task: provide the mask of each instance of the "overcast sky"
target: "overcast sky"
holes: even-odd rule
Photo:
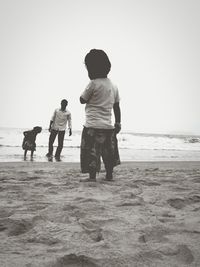
[[[68,109],[72,112],[73,128],[81,131],[84,120],[84,107],[79,102],[79,97],[89,81],[84,64],[84,58],[87,52],[93,48],[104,49],[113,64],[109,77],[118,86],[121,98],[122,124],[123,130],[130,130],[134,132],[200,134],[200,32],[200,0],[69,0],[0,0],[0,126],[7,127],[18,127],[31,128],[37,125],[48,128],[50,118],[55,108],[59,107],[61,99],[66,98],[69,102]]]

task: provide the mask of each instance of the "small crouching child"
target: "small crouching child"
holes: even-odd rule
[[[37,126],[32,129],[33,130],[25,131],[23,132],[24,136],[23,143],[22,142],[22,147],[24,151],[24,159],[26,159],[27,151],[31,151],[31,158],[33,158],[33,154],[36,149],[36,137],[38,133],[41,133],[42,129],[42,127]]]

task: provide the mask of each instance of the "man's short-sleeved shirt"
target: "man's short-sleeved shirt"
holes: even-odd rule
[[[84,126],[87,127],[103,129],[113,129],[114,127],[112,123],[112,113],[113,105],[118,102],[120,101],[119,97],[118,88],[112,83],[110,79],[106,78],[97,78],[99,79],[91,80],[90,82],[84,91],[81,96],[87,102],[85,107],[86,121]]]
[[[68,127],[71,128],[71,113],[67,109],[64,111],[60,110],[62,109],[59,109],[59,108],[54,111],[54,112],[51,120],[53,121],[52,128],[53,130],[64,131],[66,130],[67,123],[68,121]]]

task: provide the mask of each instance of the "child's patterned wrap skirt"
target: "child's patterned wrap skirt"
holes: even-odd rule
[[[96,170],[96,172],[100,172],[101,162],[100,157],[102,156],[103,161],[106,169],[112,168],[120,164],[119,152],[118,149],[118,143],[114,129],[100,129],[88,128],[84,127],[82,132],[81,147],[81,153],[80,157],[81,163],[81,169],[82,173],[88,173],[92,170]]]

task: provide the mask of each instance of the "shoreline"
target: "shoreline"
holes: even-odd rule
[[[170,166],[174,168],[179,167],[187,168],[191,168],[195,167],[200,168],[200,161],[124,161],[119,165],[115,167],[114,166],[114,171],[116,168],[125,167],[144,167],[153,166],[168,167]],[[54,161],[53,162],[45,161],[43,162],[27,160],[25,161],[14,161],[0,162],[0,168],[4,166],[10,167],[8,166],[11,165],[28,165],[32,166],[37,165],[39,166],[44,165],[49,165],[49,166],[53,165],[53,166],[57,165],[57,167],[76,167],[76,168],[80,167],[80,162],[61,162],[63,161],[58,162]],[[104,170],[104,166],[102,162],[102,170]]]
[[[149,146],[149,150],[141,145],[140,149],[131,147],[125,148],[119,146],[119,152],[121,161],[177,161],[200,161],[200,144],[199,146],[199,150],[196,143],[194,148],[190,143],[190,150],[188,150],[187,143],[183,143],[186,149],[171,149],[151,149]],[[7,147],[0,145],[0,162],[15,162],[15,161],[19,162],[23,161],[23,156],[24,152],[21,147]],[[80,147],[69,147],[71,148],[64,147],[62,151],[61,158],[62,162],[80,162]],[[34,155],[33,160],[39,162],[45,162],[49,160],[46,157],[46,153],[48,152],[48,148],[43,146],[41,147],[37,147]],[[30,158],[30,152],[27,153],[27,160],[31,159]]]

